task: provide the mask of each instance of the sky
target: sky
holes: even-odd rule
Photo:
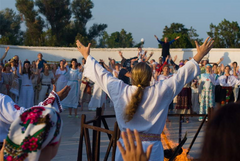
[[[206,38],[209,30],[209,26],[212,22],[215,26],[216,25],[221,22],[224,18],[230,21],[237,21],[240,26],[240,0],[193,0],[92,0],[94,4],[92,11],[93,18],[88,22],[87,27],[89,27],[95,23],[104,23],[108,25],[106,30],[109,34],[113,32],[120,31],[124,28],[127,32],[131,32],[135,42],[139,43],[142,37],[145,41],[144,47],[151,47],[158,48],[158,43],[154,37],[155,33],[160,39],[163,34],[163,28],[166,26],[170,26],[171,23],[180,23],[184,24],[186,28],[190,28],[191,26],[196,29],[198,34],[199,34],[199,38]],[[17,11],[15,4],[15,0],[0,0],[0,10],[8,7],[13,9]],[[23,30],[24,30],[24,24],[22,26]]]

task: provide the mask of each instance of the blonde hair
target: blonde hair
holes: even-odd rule
[[[132,85],[136,85],[138,87],[136,92],[132,95],[130,102],[126,107],[125,110],[125,121],[128,122],[132,119],[137,110],[139,105],[142,100],[142,98],[145,87],[149,86],[152,76],[152,72],[150,66],[145,63],[142,62],[137,64],[133,67],[131,74],[132,72]]]

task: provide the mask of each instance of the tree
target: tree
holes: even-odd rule
[[[43,20],[34,9],[34,2],[31,0],[16,0],[16,6],[19,11],[22,15],[22,20],[23,18],[26,22],[27,29],[25,34],[24,37],[24,45],[28,45],[39,46],[43,45],[44,39],[42,35],[43,33],[42,31],[44,26],[44,22]]]
[[[211,37],[213,37],[215,42],[214,43],[214,47],[221,48],[239,48],[240,46],[240,28],[237,22],[235,21],[233,21],[231,22],[225,19],[222,22],[217,25],[210,24],[210,31],[206,33]]]
[[[71,17],[70,2],[69,0],[36,0],[35,4],[39,7],[39,10],[38,11],[46,17],[46,19],[50,25],[51,27],[51,31],[50,29],[51,35],[49,35],[56,38],[52,38],[52,40],[56,39],[57,40],[53,43],[58,46],[66,44],[63,38],[63,35],[65,27],[69,24],[69,21]]]
[[[7,44],[18,45],[22,43],[22,33],[20,30],[21,19],[20,15],[18,15],[11,9],[7,8],[4,10],[0,11],[0,33],[1,37],[0,40],[0,44]]]
[[[75,37],[75,40],[78,39],[85,44],[88,42],[91,42],[93,47],[94,45],[95,47],[97,39],[96,38],[102,35],[107,26],[106,24],[92,24],[94,25],[90,27],[88,31],[87,30],[86,25],[88,21],[92,18],[92,15],[91,10],[94,6],[93,2],[90,0],[73,0],[72,5],[72,12],[74,16],[74,26],[70,27],[75,35],[70,36],[73,37]],[[71,42],[71,44],[75,44],[75,42]],[[74,39],[74,38],[72,39],[73,41]],[[76,35],[77,33],[77,37]]]
[[[100,39],[99,38],[99,43],[98,47],[102,47],[102,48],[106,47],[111,48],[120,48],[133,47],[134,44],[132,36],[132,33],[127,33],[123,28],[119,33],[118,31],[113,33],[109,36],[107,32],[103,32],[103,33]]]
[[[161,40],[164,41],[164,37],[168,37],[169,41],[170,41],[177,37],[178,36],[180,36],[180,39],[179,39],[171,45],[171,48],[191,48],[195,47],[195,45],[194,41],[196,40],[201,42],[202,40],[203,39],[198,39],[198,33],[197,35],[196,30],[191,27],[190,29],[186,28],[185,27],[183,24],[179,23],[173,23],[169,26],[171,27],[165,26],[165,27],[163,31],[163,36]],[[161,45],[158,46],[161,47]]]

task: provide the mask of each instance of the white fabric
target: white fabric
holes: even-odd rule
[[[158,77],[158,81],[162,81],[168,79],[174,75],[163,76],[165,75],[159,75]]]
[[[113,73],[113,77],[118,78],[119,72],[120,71],[114,70],[113,69],[112,75]],[[115,76],[116,74],[117,76],[118,77]]]
[[[54,79],[54,76],[52,72],[51,71],[47,77],[44,73],[41,73],[40,75],[41,81],[42,87],[41,85],[41,90],[39,91],[39,95],[38,102],[39,102],[43,101],[46,97],[46,93],[50,93],[50,92],[52,89],[52,79]],[[49,87],[46,85],[50,85],[50,89],[48,90]]]
[[[41,83],[42,84],[51,84],[52,79],[54,79],[54,76],[52,72],[49,72],[49,75],[46,76],[44,73],[40,73]]]
[[[96,108],[102,107],[102,106],[105,102],[105,107],[106,105],[106,93],[97,85],[99,84],[94,84],[94,87],[92,96],[90,101],[88,105],[90,111],[91,110],[96,110]]]
[[[26,86],[22,85],[20,91],[19,99],[18,103],[20,106],[28,108],[33,106],[34,104],[34,93],[33,86]]]
[[[208,77],[212,80],[211,81],[214,85],[218,85],[226,87],[232,87],[230,86],[234,87],[236,85],[240,85],[240,80],[238,80],[235,76],[229,75],[231,76],[228,76],[227,84],[226,82],[227,76],[225,75],[223,75],[219,77],[215,80],[215,76],[213,74]]]
[[[67,74],[66,72],[66,77],[70,78],[69,79],[67,85],[70,86],[71,90],[69,92],[67,97],[61,102],[64,108],[70,107],[73,108],[77,108],[78,104],[79,97],[80,85],[80,81],[82,77],[82,73],[77,70],[79,69],[73,69],[71,68]]]
[[[88,56],[85,67],[84,75],[100,86],[103,90],[110,98],[113,102],[117,120],[119,127],[121,131],[126,131],[126,127],[133,131],[135,129],[139,131],[144,133],[161,134],[164,127],[167,116],[168,110],[169,105],[173,99],[182,89],[184,85],[194,79],[198,75],[200,74],[200,70],[198,65],[195,60],[191,60],[187,62],[185,66],[179,69],[177,74],[165,81],[158,82],[151,86],[145,88],[142,100],[132,120],[128,122],[125,122],[124,117],[124,109],[130,101],[132,96],[135,92],[137,88],[136,86],[130,86],[124,83],[120,80],[113,77],[108,71],[101,67],[101,66],[95,59],[90,56]],[[160,156],[154,159],[163,160],[163,149],[158,146],[155,150],[155,147],[151,156]],[[143,140],[143,145],[144,149],[147,146]],[[120,160],[122,159],[116,156],[115,160]]]
[[[59,91],[64,88],[67,84],[68,80],[66,76],[65,77],[66,70],[60,70],[60,68],[58,68],[55,74],[56,75],[60,75],[58,79],[57,78],[56,87],[56,91]]]
[[[22,79],[22,86],[27,85],[32,85],[32,80],[30,79],[29,78],[28,74],[23,74],[18,76]],[[30,78],[31,78],[31,77],[30,76]]]
[[[4,151],[4,157],[8,157],[9,160],[14,160],[13,157],[17,157],[14,159],[17,160],[20,158],[24,158],[24,161],[37,161],[39,158],[42,149],[49,145],[54,145],[58,143],[61,137],[61,133],[63,124],[60,116],[59,112],[61,112],[61,107],[59,98],[55,92],[51,92],[48,98],[37,106],[32,107],[22,113],[21,118],[19,112],[14,120],[11,125],[7,136],[6,143]],[[36,141],[31,145],[29,138],[33,139]],[[30,120],[29,124],[26,122]]]
[[[4,142],[3,141],[6,137],[8,133],[9,128],[12,122],[23,112],[24,112],[25,108],[21,107],[20,109],[14,107],[16,106],[13,105],[16,105],[10,97],[6,95],[0,93],[0,142]]]
[[[17,118],[26,110],[29,108],[21,107],[20,107],[8,96],[0,93],[0,142],[3,142],[4,138],[5,140],[9,130],[9,128],[12,122]],[[60,112],[62,109],[58,95],[53,91],[52,92],[49,96],[48,99],[54,97],[55,99],[53,103],[51,104],[56,111]],[[39,106],[43,106],[43,103],[48,100],[47,99],[43,102],[41,102],[40,101]],[[50,107],[49,103],[48,105],[44,104],[46,107]]]

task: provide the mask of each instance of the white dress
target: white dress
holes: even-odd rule
[[[49,94],[52,89],[52,79],[54,79],[54,76],[52,72],[49,72],[49,74],[47,77],[44,73],[40,73],[41,85],[41,90],[39,92],[39,97],[38,102],[39,102],[43,101],[46,97],[46,93],[48,93]]]
[[[57,78],[56,87],[56,91],[59,91],[64,88],[67,84],[68,80],[66,76],[65,77],[65,73],[68,72],[64,69],[63,71],[58,68],[55,74],[56,75],[60,75],[58,79]]]
[[[19,98],[19,102],[18,103],[20,106],[28,108],[33,106],[34,104],[34,92],[32,82],[31,78],[30,80],[28,74],[21,74],[23,75],[19,75],[22,81],[21,86]]]
[[[77,69],[72,69],[72,68],[64,75],[68,78],[69,78],[67,85],[70,86],[71,90],[69,92],[67,97],[61,102],[64,108],[69,108],[67,107],[73,108],[77,108],[78,104],[80,87],[80,82],[82,75],[82,73]]]
[[[151,86],[145,88],[141,103],[139,105],[138,109],[134,115],[133,119],[128,122],[124,121],[125,109],[126,105],[130,102],[132,95],[137,91],[137,87],[133,85],[131,86],[126,84],[122,81],[113,77],[110,72],[106,70],[93,58],[89,55],[86,62],[85,66],[84,75],[94,82],[99,85],[102,90],[108,95],[113,102],[117,121],[121,131],[126,131],[126,127],[133,131],[135,129],[141,133],[160,134],[162,133],[166,120],[168,112],[169,105],[173,99],[182,89],[186,83],[188,83],[201,73],[200,72],[199,66],[195,60],[191,60],[187,62],[185,66],[179,69],[177,74],[168,79],[168,81],[162,81],[158,82]],[[146,152],[148,145],[153,144],[153,147],[150,159],[151,160],[163,161],[164,157],[162,144],[161,141],[142,141],[143,148]],[[122,160],[121,154],[117,148],[115,160]],[[118,140],[122,143],[122,138]]]
[[[97,85],[99,84],[94,84],[93,93],[90,101],[88,105],[89,110],[96,110],[96,108],[102,107],[102,106],[104,103],[106,108],[106,93]]]

